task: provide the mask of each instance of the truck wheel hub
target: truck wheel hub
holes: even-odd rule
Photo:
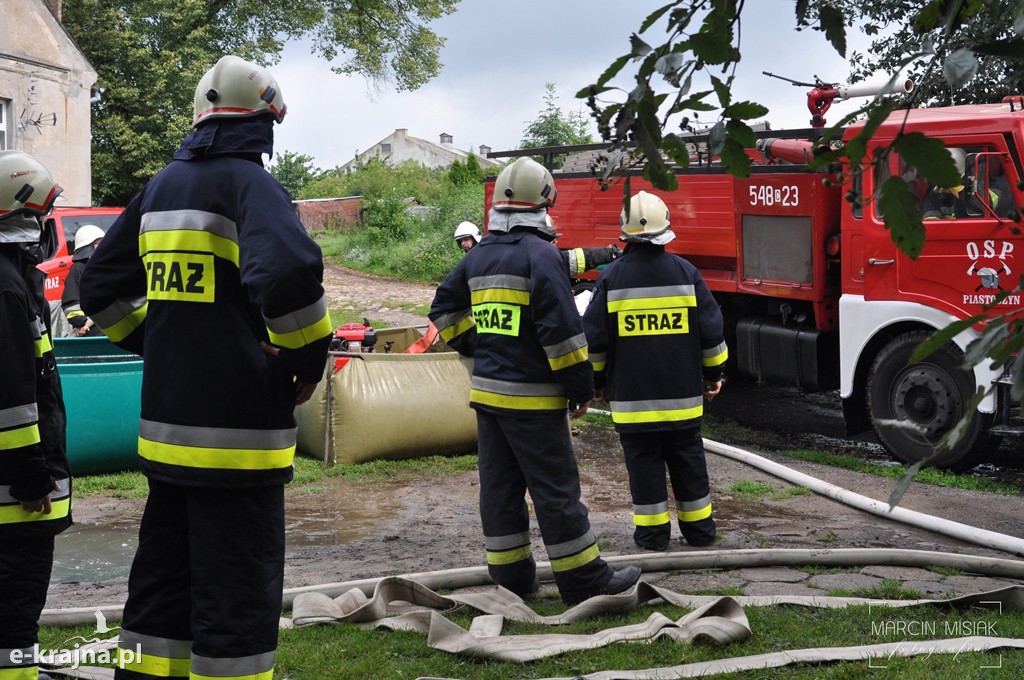
[[[932,440],[947,431],[955,421],[956,402],[953,396],[953,392],[946,383],[943,372],[924,367],[916,367],[903,375],[897,382],[894,393],[894,410],[898,419],[911,421],[924,428],[927,437]]]

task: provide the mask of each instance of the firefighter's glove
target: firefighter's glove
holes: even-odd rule
[[[622,252],[619,248],[614,245],[609,244],[607,247],[611,255],[611,259],[614,260],[622,254]]]

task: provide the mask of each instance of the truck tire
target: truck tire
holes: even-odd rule
[[[920,362],[907,364],[913,349],[931,335],[926,331],[913,331],[896,336],[879,353],[873,363],[867,383],[868,410],[875,430],[886,449],[896,458],[908,463],[915,463],[931,455],[935,444],[962,418],[975,389],[974,375],[958,366],[962,351],[954,344],[948,343]],[[930,465],[956,472],[969,470],[979,463],[998,446],[998,438],[986,434],[993,417],[975,410],[963,437],[950,449],[931,460]],[[910,420],[925,429],[925,435],[904,429],[878,426],[878,420]]]

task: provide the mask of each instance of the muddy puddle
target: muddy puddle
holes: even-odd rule
[[[328,478],[314,485],[290,489],[286,497],[286,551],[290,553],[313,547],[346,545],[373,535],[383,521],[390,519],[398,510],[399,506],[385,484],[369,489],[364,486],[355,487],[351,482],[338,478]],[[140,501],[136,510],[97,522],[81,521],[57,537],[52,582],[59,583],[104,581],[127,576],[138,544],[138,531],[144,504]],[[372,493],[375,489],[382,491],[378,497]]]

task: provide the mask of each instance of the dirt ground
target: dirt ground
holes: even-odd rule
[[[363,482],[335,479],[312,490],[299,487],[288,489],[286,587],[339,582],[371,577],[482,565],[483,553],[477,508],[478,484],[475,471],[408,480]],[[1006,558],[1013,556],[858,511],[818,495],[782,495],[789,483],[719,455],[708,454],[714,510],[720,534],[712,549],[881,547],[966,553]],[[87,607],[122,603],[143,502],[91,497],[75,501],[76,526],[57,540],[57,563],[48,606]],[[738,446],[859,450],[868,456],[882,457],[871,437],[844,440],[836,395],[805,395],[732,383],[708,411],[743,423],[747,417],[764,424],[755,441],[725,441]],[[604,556],[634,554],[628,484],[617,436],[608,428],[585,424],[575,442],[586,504]],[[1024,537],[1020,519],[1024,514],[1024,498],[943,488],[914,483],[902,506],[1011,536]],[[329,267],[327,287],[331,307],[343,307],[395,325],[419,325],[425,320],[404,310],[409,305],[428,304],[434,290],[428,286],[415,286]],[[764,455],[815,477],[875,499],[887,500],[895,482],[880,477],[789,459],[770,452]],[[751,500],[726,490],[738,481],[765,482],[778,492]],[[538,559],[546,559],[535,522],[531,530]],[[671,550],[695,550],[678,542]]]

